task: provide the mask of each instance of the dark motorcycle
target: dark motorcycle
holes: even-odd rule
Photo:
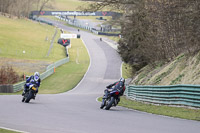
[[[32,99],[35,99],[36,89],[37,91],[36,85],[33,84],[29,86],[29,88],[25,93],[22,99],[22,103],[23,102],[30,103],[28,102]]]
[[[100,107],[102,109],[105,107],[106,110],[109,110],[112,106],[116,106],[118,104],[120,95],[119,94],[120,91],[117,89],[107,89],[104,91],[105,93],[104,97],[103,95],[102,103]]]

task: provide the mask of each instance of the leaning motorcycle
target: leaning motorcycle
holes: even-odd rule
[[[103,109],[105,107],[106,110],[109,110],[112,106],[116,106],[118,104],[120,95],[119,94],[120,91],[117,89],[107,89],[103,92],[105,92],[104,97],[103,95],[102,102],[100,108]]]
[[[36,85],[33,84],[29,86],[29,88],[25,93],[22,99],[22,103],[23,102],[30,103],[28,102],[32,99],[35,99],[35,96],[37,88]]]

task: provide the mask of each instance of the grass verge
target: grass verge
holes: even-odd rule
[[[90,62],[89,56],[85,47],[81,39],[71,39],[72,48],[70,50],[69,48],[70,62],[63,65],[57,68],[55,73],[43,81],[39,91],[40,94],[52,94],[65,92],[75,87],[80,81],[83,77],[87,70]]]
[[[12,131],[0,128],[0,133],[20,133],[18,132]]]
[[[168,116],[172,117],[185,119],[192,120],[200,121],[200,109],[193,109],[182,107],[174,107],[163,105],[156,105],[144,103],[131,100],[128,99],[124,96],[119,99],[121,99],[119,104],[117,105],[124,107],[140,111],[154,114]],[[97,99],[100,101],[102,101],[102,98]]]

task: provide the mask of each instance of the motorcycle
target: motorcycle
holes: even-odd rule
[[[119,95],[120,90],[116,89],[106,89],[104,92],[106,93],[104,94],[100,108],[103,109],[105,107],[106,110],[108,110],[113,106],[117,106],[117,105],[119,101],[120,93]]]
[[[25,93],[22,99],[22,103],[23,102],[30,103],[28,102],[32,99],[35,99],[35,96],[37,88],[36,85],[33,84],[29,86],[29,88]]]

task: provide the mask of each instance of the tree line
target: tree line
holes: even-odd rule
[[[108,6],[112,10],[123,12],[123,16],[119,22],[121,25],[121,31],[122,37],[119,41],[119,45],[118,49],[123,61],[131,65],[134,70],[139,70],[143,67],[149,64],[153,64],[159,61],[167,62],[172,60],[179,55],[183,53],[185,54],[192,55],[200,51],[200,0],[91,0],[97,2],[96,5],[92,4],[87,10],[98,10]]]
[[[19,18],[23,17],[27,17],[28,18],[30,13],[32,10],[36,10],[40,11],[44,9],[45,7],[52,8],[52,7],[48,2],[52,0],[0,0],[0,12],[3,14],[7,14],[11,16],[17,16]]]

